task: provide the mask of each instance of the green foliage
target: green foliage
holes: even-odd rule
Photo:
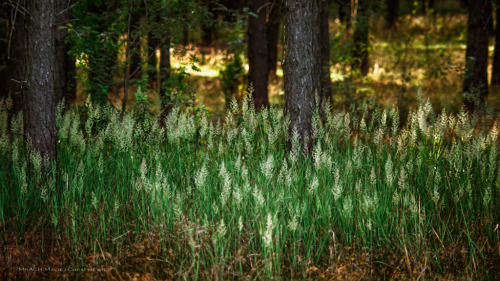
[[[230,100],[234,97],[238,97],[239,87],[242,83],[243,78],[246,73],[246,71],[243,65],[245,61],[244,54],[246,43],[244,41],[248,15],[249,11],[245,8],[242,14],[236,11],[233,12],[234,22],[226,22],[226,24],[229,29],[227,36],[228,49],[224,61],[224,65],[220,72],[220,76],[222,80],[222,90],[223,90],[226,102],[226,108]]]
[[[109,1],[86,0],[77,2],[73,10],[73,15],[77,20],[66,27],[69,33],[68,40],[72,46],[70,54],[78,60],[78,66],[84,70],[80,75],[84,92],[89,95],[94,103],[105,104],[108,100],[108,93],[115,83],[113,80],[115,76],[125,77],[124,69],[130,65],[130,61],[119,59],[118,54],[124,51],[127,41],[126,34],[130,24],[130,35],[129,46],[132,56],[140,56],[142,43],[147,38],[177,38],[179,34],[179,26],[190,26],[200,17],[204,17],[203,10],[194,0],[147,1],[137,0],[120,1],[116,0]],[[137,81],[133,81],[137,86],[145,88],[148,76],[144,75]],[[170,48],[163,43],[162,48]]]
[[[226,56],[223,69],[220,72],[220,76],[222,80],[222,89],[224,93],[226,101],[228,101],[233,97],[237,96],[238,91],[241,84],[241,78],[245,76],[246,71],[243,65],[244,60],[241,55],[234,54]]]
[[[200,61],[193,54],[190,58],[188,63],[182,65],[171,73],[167,81],[163,81],[162,87],[165,94],[162,97],[161,103],[166,105],[170,107],[176,107],[182,105],[186,107],[194,107],[196,98],[196,89],[190,86],[187,82],[186,78],[190,76],[190,75],[186,68],[190,67],[194,71],[200,71],[195,64]]]

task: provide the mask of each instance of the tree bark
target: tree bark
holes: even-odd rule
[[[46,171],[51,167],[46,165],[54,164],[57,157],[56,142],[56,123],[54,82],[55,60],[56,49],[55,46],[55,0],[28,0],[27,3],[27,10],[29,14],[27,18],[27,33],[26,40],[27,44],[26,61],[26,67],[29,74],[26,78],[26,90],[24,93],[24,119],[25,137],[28,147],[32,147],[35,151],[39,152],[42,158],[47,158],[53,163],[42,163],[42,170]]]
[[[491,80],[491,84],[496,86],[500,86],[500,10],[499,12],[500,6],[500,0],[496,0],[495,3],[496,22],[495,35],[495,45],[493,62],[493,66]]]
[[[489,4],[487,7],[487,14],[488,12],[487,21],[488,19],[487,23],[488,37],[492,37],[495,35],[495,31],[493,23],[493,10],[492,1],[490,0],[488,0]]]
[[[56,6],[57,24],[55,33],[56,55],[56,59],[54,75],[55,89],[55,96],[56,104],[60,102],[64,97],[68,105],[76,101],[76,71],[75,60],[68,53],[72,47],[69,44],[65,42],[67,34],[66,30],[59,28],[67,24],[71,18],[71,8],[70,10],[71,3],[66,0],[56,0]]]
[[[286,100],[286,111],[290,118],[289,133],[291,137],[295,128],[298,132],[300,145],[306,153],[311,150],[311,144],[312,117],[315,109],[315,105],[314,98],[315,92],[321,90],[320,75],[320,50],[318,16],[318,0],[309,1],[295,0],[286,0],[284,12],[285,24],[285,36],[284,77]]]
[[[428,10],[430,10],[435,8],[435,0],[425,0],[423,1],[422,2],[422,10],[424,14],[427,14]]]
[[[189,43],[189,28],[188,26],[184,26],[183,29],[183,38],[182,36],[183,47],[186,48]]]
[[[143,9],[142,5],[140,6],[136,5],[135,7],[131,7],[131,11],[132,13],[130,26],[131,30],[130,35],[131,33],[130,48],[130,70],[129,68],[131,78],[136,82],[142,78],[142,63],[143,65],[141,54],[141,48],[140,27],[140,20],[143,13]]]
[[[168,36],[160,38],[151,33],[148,40],[149,52],[154,52],[149,54],[149,83],[151,88],[158,90],[161,101],[161,113],[162,119],[167,116],[171,109],[171,102],[169,94],[167,90],[168,85],[166,83],[170,77],[171,72],[170,49],[170,42],[171,40]],[[159,49],[160,53],[159,68],[156,53]]]
[[[386,14],[386,18],[385,16],[387,26],[389,29],[393,29],[396,25],[397,19],[398,21],[399,5],[399,0],[386,0],[386,7],[387,9]]]
[[[169,114],[172,108],[172,103],[170,93],[166,88],[170,86],[165,83],[169,80],[171,73],[170,47],[171,40],[170,37],[166,37],[164,41],[160,48],[161,53],[160,56],[159,81],[160,83],[160,97],[162,101],[162,121]]]
[[[269,74],[271,78],[276,78],[278,48],[279,34],[281,19],[282,0],[272,0],[270,8],[269,19],[267,26],[267,36],[268,56],[268,60]]]
[[[150,33],[148,37],[148,59],[149,57],[148,66],[148,71],[149,85],[152,89],[157,90],[160,86],[160,81],[159,72],[157,68],[158,66],[158,62],[157,58],[156,53],[160,46],[160,40],[157,39],[154,35]]]
[[[208,46],[212,45],[213,41],[216,36],[216,32],[214,27],[217,19],[217,14],[216,7],[217,7],[214,1],[215,0],[201,0],[201,5],[206,7],[208,13],[206,22],[202,22],[202,45],[204,46]]]
[[[330,97],[331,95],[331,89],[330,66],[330,48],[329,25],[329,5],[328,0],[319,0],[320,8],[320,14],[319,18],[320,32],[321,54],[321,93],[319,93],[322,101]]]
[[[346,26],[346,29],[349,29],[351,26],[351,20],[352,22],[351,15],[351,0],[338,0],[338,13],[340,21]]]
[[[466,95],[465,102],[466,108],[472,111],[478,105],[485,102],[488,94],[487,68],[488,50],[488,5],[490,5],[490,0],[476,0],[473,5],[469,5],[469,9],[467,25],[467,38],[466,61],[466,68],[465,77],[463,83],[463,91]]]
[[[368,55],[369,41],[368,34],[369,36],[369,8],[370,0],[358,0],[357,14],[356,18],[355,31],[353,36],[354,44],[353,60],[354,59],[353,69],[359,69],[364,77],[367,75],[369,67]]]
[[[258,18],[249,14],[248,27],[248,48],[249,70],[249,84],[253,84],[255,90],[253,94],[256,109],[260,109],[264,106],[269,106],[268,95],[268,55],[266,15],[266,6],[267,0],[250,0],[249,5],[250,12],[257,14]]]

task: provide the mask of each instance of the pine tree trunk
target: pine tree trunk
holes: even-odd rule
[[[160,86],[160,85],[159,73],[157,69],[158,63],[157,65],[158,59],[157,61],[156,53],[160,46],[160,41],[151,34],[149,34],[148,39],[148,71],[149,85],[152,89],[157,90]]]
[[[170,112],[172,108],[171,98],[167,89],[166,81],[170,78],[171,71],[170,50],[170,45],[171,41],[170,37],[166,37],[160,47],[161,54],[160,55],[159,84],[160,82],[160,97],[162,101],[162,119],[167,116]]]
[[[269,76],[276,79],[277,62],[279,34],[280,29],[282,4],[282,0],[273,0],[270,8],[269,20],[267,26],[267,35],[268,55]]]
[[[467,38],[466,61],[466,71],[463,83],[463,92],[466,93],[465,105],[470,111],[474,110],[476,106],[486,101],[488,93],[487,68],[488,50],[488,6],[491,2],[488,0],[477,0],[473,5],[469,5],[469,11],[467,25]]]
[[[321,54],[321,93],[319,93],[322,100],[330,98],[331,94],[330,64],[330,49],[329,26],[329,5],[328,0],[319,0],[320,8],[320,14],[319,18],[320,22],[320,32]]]
[[[42,158],[47,158],[53,163],[43,163],[42,170],[46,171],[51,167],[46,165],[54,164],[57,156],[56,143],[56,125],[54,79],[56,46],[55,45],[55,5],[54,0],[29,0],[27,3],[27,10],[30,14],[27,18],[27,34],[26,38],[27,46],[26,67],[29,74],[26,78],[26,89],[24,93],[24,126],[27,145],[32,147],[35,151],[39,152]]]
[[[186,48],[189,43],[189,28],[188,26],[184,26],[183,29],[183,38],[182,36],[183,47],[185,47]]]
[[[399,0],[386,0],[386,9],[387,7],[386,16],[386,20],[387,26],[389,29],[393,29],[396,25],[397,19],[398,21],[399,5]]]
[[[252,84],[255,90],[253,93],[256,109],[260,109],[264,106],[269,106],[268,95],[268,54],[266,14],[266,6],[267,0],[249,0],[249,6],[250,12],[257,14],[258,18],[252,15],[249,15],[248,26],[248,48],[249,70],[249,84]]]
[[[369,8],[370,0],[358,0],[357,14],[356,18],[355,31],[353,36],[354,44],[353,60],[354,59],[353,69],[359,69],[364,77],[367,75],[369,67],[368,57],[369,37],[368,39],[369,31]]]
[[[136,81],[142,78],[142,68],[141,45],[141,39],[138,34],[139,30],[140,19],[142,11],[140,9],[143,7],[137,7],[136,6],[137,10],[132,10],[133,14],[131,18],[131,29],[130,62],[130,73],[131,79]]]
[[[338,13],[340,21],[345,24],[347,30],[351,27],[351,20],[352,22],[351,15],[351,0],[338,0]]]
[[[500,9],[500,0],[496,0],[495,6],[496,16],[495,42],[494,56],[493,61],[493,66],[491,80],[491,84],[496,86],[500,86]]]
[[[202,45],[205,46],[211,46],[215,37],[215,30],[214,26],[217,18],[217,13],[216,9],[217,7],[214,1],[215,0],[202,0],[200,4],[206,7],[208,13],[207,18],[209,19],[202,23],[202,28],[201,26],[202,32]]]
[[[321,89],[320,76],[321,63],[320,62],[320,46],[319,37],[320,29],[318,23],[319,10],[317,10],[319,0],[308,1],[296,0],[286,0],[284,12],[285,26],[285,55],[283,64],[286,101],[286,111],[290,118],[289,133],[291,137],[295,128],[299,135],[299,141],[304,151],[310,151],[311,145],[312,118],[315,108],[315,104],[314,99],[315,93]]]

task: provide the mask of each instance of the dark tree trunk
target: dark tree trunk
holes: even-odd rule
[[[161,113],[162,119],[167,116],[171,109],[171,101],[167,82],[170,77],[171,70],[170,55],[170,37],[166,37],[158,38],[152,34],[150,34],[148,43],[149,47],[149,52],[154,52],[149,54],[149,83],[151,88],[158,90],[161,101],[162,109]],[[157,60],[156,53],[159,49],[160,53],[160,61]]]
[[[331,96],[331,90],[330,67],[330,49],[329,26],[329,5],[328,0],[320,0],[320,14],[319,18],[320,30],[321,57],[321,93],[319,93],[322,100]]]
[[[55,24],[55,0],[49,0],[41,1],[37,0],[27,1],[27,10],[30,14],[27,18],[27,37],[26,67],[29,74],[26,78],[26,89],[24,92],[24,125],[27,145],[30,146],[42,156],[42,159],[46,157],[54,164],[57,156],[56,143],[56,128],[54,78],[56,49],[55,44],[56,29]],[[46,171],[51,167],[43,166],[42,169]]]
[[[182,39],[183,45],[186,48],[189,43],[189,28],[188,26],[184,26],[183,29],[183,35]]]
[[[266,12],[266,6],[267,0],[250,0],[249,5],[249,10],[259,16],[255,17],[249,14],[248,27],[248,48],[249,70],[249,84],[253,84],[254,90],[253,95],[256,107],[258,109],[269,105],[268,96],[268,62]]]
[[[495,31],[493,23],[493,11],[492,2],[493,1],[489,0],[488,11],[488,20],[487,25],[488,33],[488,37],[492,37],[495,35]]]
[[[495,2],[496,6],[495,5],[496,17],[495,42],[495,46],[493,62],[493,66],[491,80],[491,84],[496,86],[500,86],[500,10],[499,12],[500,6],[500,0],[496,0]]]
[[[132,10],[132,14],[130,26],[131,27],[130,54],[130,70],[130,78],[136,81],[142,78],[142,69],[141,46],[141,39],[139,34],[140,30],[140,19],[142,11],[141,10],[142,7],[136,7],[140,9]]]
[[[157,51],[160,47],[160,41],[151,34],[148,37],[148,59],[149,57],[148,66],[148,71],[149,85],[152,89],[157,90],[160,86],[160,80],[158,68],[158,62],[156,54]]]
[[[304,151],[309,151],[311,147],[312,116],[315,109],[315,104],[314,100],[315,92],[320,90],[321,85],[320,80],[320,71],[321,67],[320,58],[320,47],[319,36],[320,32],[318,22],[319,11],[317,9],[319,4],[317,0],[310,1],[296,0],[286,0],[284,12],[285,26],[285,53],[283,66],[284,68],[284,77],[286,101],[286,110],[290,118],[289,133],[291,137],[295,128],[299,135],[299,141]]]
[[[386,0],[386,9],[387,7],[386,16],[386,22],[389,29],[393,29],[396,25],[397,19],[398,21],[399,11],[399,0]]]
[[[208,46],[212,45],[214,35],[214,31],[213,27],[209,26],[203,26],[202,29],[202,45],[204,46]]]
[[[351,27],[351,0],[338,0],[338,13],[340,21],[345,24],[347,30],[348,29]]]
[[[160,85],[160,97],[162,101],[162,120],[169,114],[172,108],[172,104],[169,87],[170,87],[167,82],[169,80],[171,72],[170,49],[170,45],[171,41],[170,37],[165,38],[163,43],[160,47],[161,54],[160,57],[159,79]]]
[[[58,27],[63,26],[71,20],[71,3],[66,0],[56,0],[56,8],[57,22],[59,25],[55,27],[56,29],[55,39],[56,49],[56,58],[54,75],[55,89],[55,99],[57,105],[64,97],[67,104],[73,103],[76,99],[76,71],[75,60],[68,53],[71,48],[69,44],[65,42],[67,34],[66,30]]]
[[[217,16],[216,3],[212,0],[202,0],[200,4],[206,7],[208,12],[208,13],[206,21],[202,22],[202,45],[204,46],[208,46],[212,45],[213,41],[216,36],[216,32],[214,27],[217,20]]]
[[[369,68],[368,57],[369,37],[368,39],[369,31],[369,8],[370,0],[358,0],[357,15],[356,17],[355,30],[353,37],[354,43],[354,49],[353,58],[354,60],[353,69],[359,69],[362,75],[366,76]]]
[[[268,57],[268,64],[270,77],[276,78],[277,61],[278,49],[279,33],[280,29],[282,4],[282,0],[273,0],[272,4],[270,7],[269,19],[267,27],[267,35]]]
[[[466,95],[465,103],[468,110],[473,110],[475,106],[485,101],[488,94],[487,67],[488,51],[488,5],[490,5],[490,0],[477,0],[473,5],[469,5],[469,11],[467,25],[467,38],[466,61],[466,71],[463,83],[463,91]]]
[[[434,9],[435,5],[435,0],[426,0],[422,1],[422,9],[424,14],[427,14],[428,11],[432,9]]]

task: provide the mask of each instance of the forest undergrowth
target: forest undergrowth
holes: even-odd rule
[[[463,279],[484,277],[491,278],[500,272],[500,173],[498,139],[500,125],[493,111],[486,109],[471,116],[463,109],[457,114],[434,111],[430,102],[419,97],[419,107],[410,109],[404,126],[400,126],[401,118],[397,107],[383,109],[369,101],[345,111],[334,111],[326,102],[314,115],[310,139],[314,145],[307,157],[300,145],[297,132],[288,133],[288,119],[282,106],[275,105],[256,113],[250,94],[242,103],[232,102],[224,120],[211,121],[205,113],[175,108],[168,116],[163,129],[155,117],[136,110],[122,114],[114,108],[94,105],[66,110],[62,104],[57,108],[58,166],[48,174],[41,172],[43,158],[24,145],[21,113],[7,125],[7,102],[0,105],[0,262],[2,280],[18,278],[29,279],[74,278],[100,280],[125,279],[158,280],[169,279],[220,280],[245,278],[260,279],[416,279],[425,277]]]

